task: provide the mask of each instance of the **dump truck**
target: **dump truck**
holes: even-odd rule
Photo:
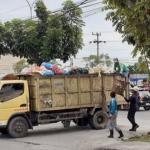
[[[44,77],[37,75],[19,75],[17,80],[0,80],[0,132],[3,134],[9,134],[11,137],[16,138],[23,137],[27,135],[29,129],[33,129],[34,126],[37,126],[42,124],[46,124],[69,121],[74,121],[75,124],[79,126],[85,126],[90,125],[91,128],[96,129],[101,129],[106,127],[108,120],[107,108],[110,98],[109,96],[111,91],[115,88],[119,89],[123,89],[124,92],[126,92],[124,84],[126,82],[126,78],[124,76],[112,74],[89,74],[85,75],[65,75],[49,77]]]

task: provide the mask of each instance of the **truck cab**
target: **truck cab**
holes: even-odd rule
[[[21,80],[0,80],[0,117],[0,132],[3,133],[7,133],[7,130],[11,135],[13,131],[14,125],[12,124],[19,123],[16,121],[15,123],[13,118],[17,118],[17,116],[22,116],[23,118],[28,111],[29,113],[29,97],[28,86],[27,81]],[[18,130],[16,129],[14,129],[14,130]]]

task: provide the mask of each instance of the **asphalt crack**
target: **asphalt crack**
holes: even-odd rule
[[[13,140],[13,142],[22,143],[30,145],[39,146],[39,145],[41,146],[44,145],[42,146],[46,145],[44,146],[49,145],[49,144],[42,144],[34,142],[24,141],[17,140]],[[50,144],[50,146],[52,147],[61,148],[59,147],[64,148],[67,150],[75,150],[73,149],[65,146],[53,145],[55,144]]]
[[[23,141],[13,140],[16,142],[27,144],[32,145],[41,145],[43,144],[33,142]]]

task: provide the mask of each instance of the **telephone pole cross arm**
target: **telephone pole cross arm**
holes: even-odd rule
[[[97,64],[99,64],[100,60],[99,49],[100,43],[106,43],[106,41],[103,41],[99,40],[99,38],[101,35],[101,33],[97,33],[99,32],[95,33],[92,33],[92,35],[96,36],[96,40],[90,41],[90,43],[96,43],[97,47]]]

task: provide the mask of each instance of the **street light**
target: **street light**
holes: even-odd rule
[[[32,9],[33,5],[35,2],[32,3],[32,4],[27,0],[26,1],[29,7],[30,11],[30,16],[31,20],[33,17],[32,13]]]

